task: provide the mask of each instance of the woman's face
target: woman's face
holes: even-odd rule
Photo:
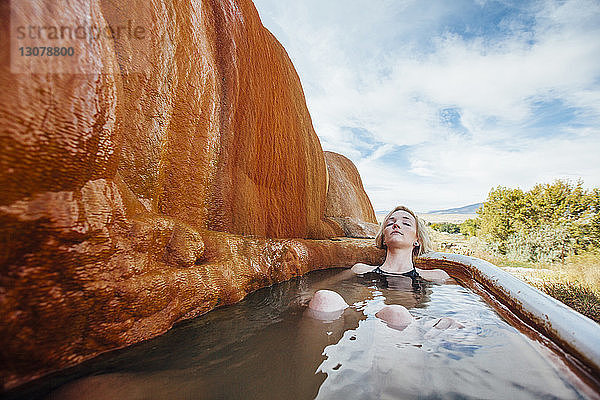
[[[413,247],[417,241],[417,227],[415,218],[409,213],[403,210],[399,210],[395,212],[386,220],[383,232],[384,238],[384,243],[388,248],[393,247]]]

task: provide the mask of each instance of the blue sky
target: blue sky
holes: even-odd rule
[[[600,1],[446,1],[381,0],[369,2],[348,0],[254,0],[263,23],[285,47],[300,77],[315,130],[324,149],[344,154],[356,164],[376,212],[386,210],[397,204],[404,204],[418,211],[456,207],[485,200],[491,188],[500,185],[528,189],[537,183],[550,182],[557,178],[583,179],[587,187],[600,187],[600,10]]]

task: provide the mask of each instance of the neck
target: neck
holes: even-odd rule
[[[392,249],[388,248],[386,256],[384,263],[380,267],[383,271],[397,273],[404,273],[412,270],[414,266],[412,259],[412,248],[408,249]]]

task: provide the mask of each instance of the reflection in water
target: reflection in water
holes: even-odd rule
[[[559,369],[541,354],[547,351],[538,344],[529,340],[494,314],[478,297],[457,286],[436,286],[425,309],[410,311],[421,318],[403,331],[391,329],[373,315],[384,302],[388,303],[390,292],[384,291],[361,307],[368,318],[360,321],[356,329],[346,331],[339,342],[325,349],[326,359],[319,368],[329,376],[319,388],[318,399],[374,399],[451,398],[572,399],[583,398],[568,381],[559,374]],[[443,316],[450,316],[466,326],[461,329],[438,330],[431,328],[433,320]]]
[[[308,399],[443,398],[583,398],[573,387],[574,377],[567,379],[559,360],[548,357],[549,351],[521,334],[505,322],[477,296],[460,286],[424,284],[415,288],[409,278],[396,278],[383,282],[367,277],[335,281],[338,270],[321,271],[258,291],[236,305],[215,310],[199,318],[183,323],[163,336],[95,360],[75,369],[38,383],[25,397],[59,399],[247,399],[280,398]],[[305,315],[306,305],[316,290],[321,289],[326,282],[327,288],[339,292],[350,305],[337,320],[322,322]],[[418,321],[401,331],[390,328],[374,316],[386,304],[400,304],[408,308]],[[463,329],[440,330],[431,328],[434,321],[446,315],[466,325]]]

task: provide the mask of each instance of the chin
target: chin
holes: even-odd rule
[[[386,246],[389,248],[408,248],[412,249],[412,243],[404,241],[392,241]]]

